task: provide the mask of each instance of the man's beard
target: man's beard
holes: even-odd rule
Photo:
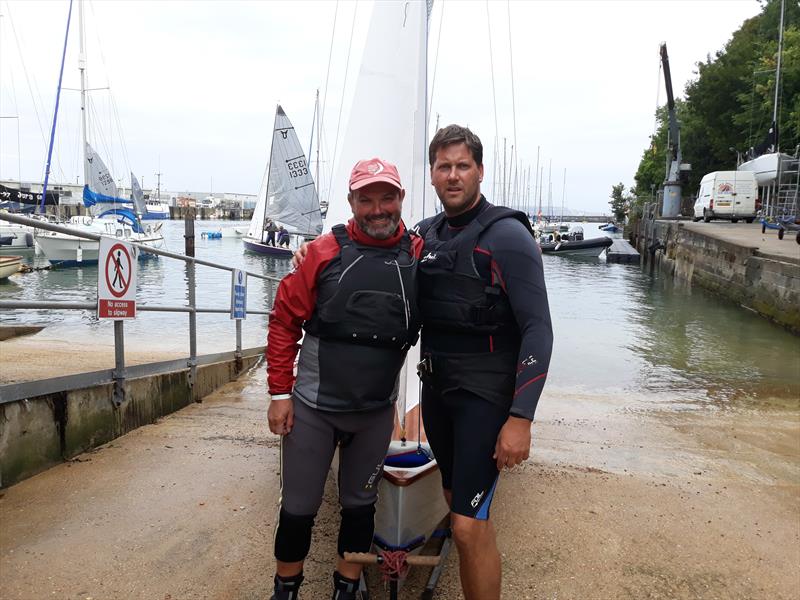
[[[373,238],[380,240],[388,239],[394,235],[398,228],[400,220],[400,216],[385,215],[388,221],[385,225],[373,225],[372,220],[365,218],[358,221],[358,225],[363,232]]]

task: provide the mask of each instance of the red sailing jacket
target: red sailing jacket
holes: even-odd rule
[[[313,314],[317,298],[317,284],[318,276],[331,260],[338,255],[340,248],[333,234],[329,232],[319,237],[308,245],[308,252],[302,264],[294,271],[285,276],[281,282],[269,318],[266,353],[268,388],[271,395],[291,393],[294,385],[294,364],[299,348],[298,343],[302,336],[302,326]],[[346,226],[348,236],[360,244],[381,247],[392,247],[399,243],[405,231],[405,226],[402,220],[395,235],[385,240],[377,240],[365,234],[351,219]],[[412,250],[417,258],[421,256],[423,241],[419,236],[412,235]]]

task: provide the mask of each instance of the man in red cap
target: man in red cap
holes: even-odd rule
[[[423,246],[418,236],[410,236],[400,216],[405,193],[396,166],[377,158],[359,161],[351,171],[348,199],[354,217],[309,244],[304,262],[282,280],[270,315],[266,356],[270,401],[268,417],[270,430],[281,436],[281,507],[275,542],[275,600],[295,600],[303,577],[303,564],[310,548],[311,532],[335,449],[339,446],[339,496],[341,515],[333,596],[335,600],[355,599],[361,567],[343,560],[344,552],[368,552],[372,542],[377,489],[394,422],[394,406],[398,392],[398,378],[408,348],[417,341],[420,317],[417,307],[416,264]],[[293,368],[303,330],[305,334],[295,376]]]

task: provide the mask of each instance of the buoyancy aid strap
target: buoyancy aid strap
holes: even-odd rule
[[[425,219],[419,223],[415,229],[418,235],[424,240],[429,230],[438,228],[446,217],[444,211],[443,211],[433,217]]]
[[[352,244],[352,240],[349,237],[346,232],[346,226],[343,224],[338,224],[332,227],[331,231],[340,247],[343,248],[348,245]]]
[[[497,221],[504,218],[514,218],[522,223],[533,236],[532,226],[523,212],[506,207],[492,205],[483,212],[476,216],[475,220],[481,223],[480,233]]]
[[[401,253],[406,254],[411,254],[411,239],[407,229],[405,230],[401,239],[399,246]]]

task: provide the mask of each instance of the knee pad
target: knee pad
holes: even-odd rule
[[[341,522],[338,539],[338,552],[341,558],[347,552],[369,552],[372,543],[374,532],[374,524],[375,504],[371,504],[363,506],[341,509]]]
[[[292,515],[281,508],[279,522],[275,538],[275,547],[274,551],[276,559],[283,562],[297,562],[305,559],[310,549],[312,529],[316,515]]]

